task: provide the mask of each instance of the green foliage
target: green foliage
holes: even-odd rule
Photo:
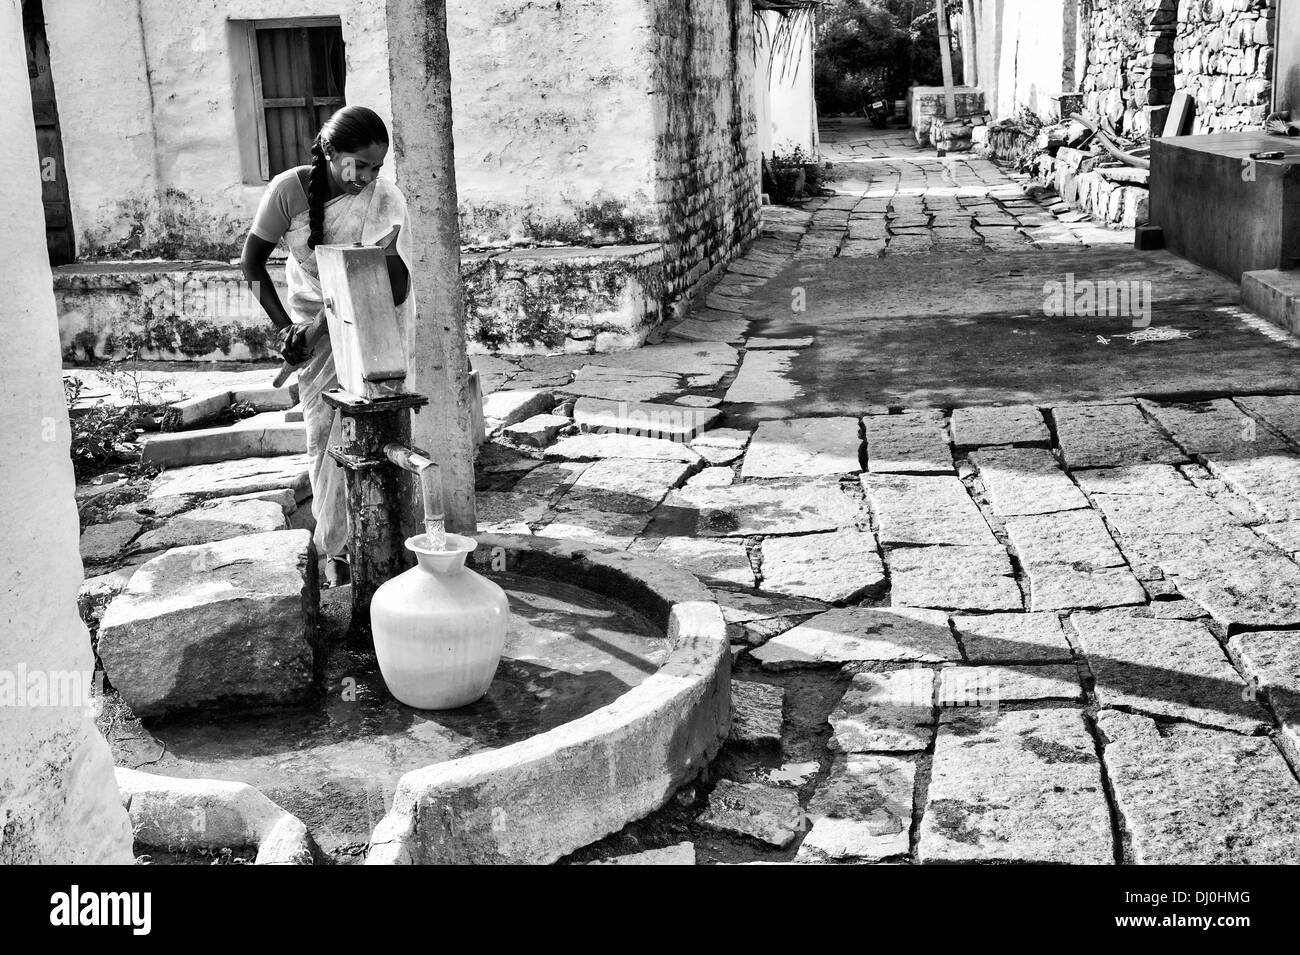
[[[903,99],[909,86],[941,84],[942,72],[934,4],[928,0],[833,0],[820,12],[816,64],[816,91],[819,108],[823,113],[859,113],[870,89],[889,100]],[[953,48],[954,72],[960,76],[961,62],[959,49]],[[948,3],[950,14],[960,9],[960,2]]]

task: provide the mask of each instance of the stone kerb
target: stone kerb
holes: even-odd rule
[[[649,557],[543,538],[483,535],[473,559],[480,565],[573,582],[628,603],[664,629],[673,647],[664,665],[644,682],[601,709],[545,733],[513,745],[412,771],[400,780],[391,811],[373,832],[367,864],[545,864],[591,843],[660,807],[678,787],[696,775],[717,752],[730,726],[730,656],[721,611],[708,592],[692,575]]]
[[[165,777],[120,767],[114,771],[124,807],[129,813],[136,846],[161,850],[180,850],[258,847],[255,864],[310,865],[313,861],[313,844],[305,825],[255,788],[244,783],[221,780]]]

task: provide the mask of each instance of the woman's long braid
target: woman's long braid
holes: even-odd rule
[[[314,250],[316,246],[324,241],[324,206],[329,197],[330,192],[328,163],[326,158],[322,137],[318,136],[311,147],[312,163],[307,192],[309,208],[309,218],[310,232],[308,240],[308,248]]]

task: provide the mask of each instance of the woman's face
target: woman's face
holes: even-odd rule
[[[388,143],[375,143],[355,152],[334,151],[328,154],[328,163],[331,177],[336,187],[341,193],[354,195],[360,192],[377,177],[385,159],[388,148]]]

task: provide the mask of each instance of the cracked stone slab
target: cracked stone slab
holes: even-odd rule
[[[649,402],[616,401],[589,397],[579,397],[574,406],[573,422],[584,432],[601,433],[624,433],[681,442],[690,441],[713,425],[722,416],[719,411],[706,408],[693,408],[678,404],[664,404]]]
[[[857,419],[846,417],[796,418],[762,422],[749,444],[741,474],[743,479],[754,479],[811,476],[857,473],[860,469],[858,454],[860,443]]]
[[[1278,741],[1294,766],[1300,766],[1300,630],[1245,632],[1231,638],[1229,648],[1231,654],[1247,677],[1253,690],[1265,693],[1280,725]]]
[[[625,550],[645,531],[650,519],[647,514],[631,514],[587,508],[569,510],[558,510],[549,512],[546,522],[536,532],[537,536],[588,541],[603,546]]]
[[[680,537],[670,537],[663,540],[653,554],[657,557],[684,569],[708,583],[726,583],[752,588],[755,584],[755,577],[744,541],[725,539],[703,539]]]
[[[124,519],[101,524],[90,525],[81,534],[79,544],[81,559],[88,564],[104,563],[110,561],[120,553],[139,531],[142,525],[140,521],[132,519]],[[276,507],[280,521],[280,527],[284,526],[283,511]],[[143,536],[158,535],[163,531],[150,531]],[[137,545],[137,549],[154,549],[147,545]],[[200,543],[205,541],[188,541],[188,543]],[[264,528],[270,530],[279,528]]]
[[[743,341],[750,322],[747,318],[737,315],[730,320],[721,319],[708,321],[695,318],[686,319],[668,329],[668,335],[676,339],[701,342],[720,342],[735,344]]]
[[[740,783],[723,778],[711,793],[706,810],[697,821],[708,827],[754,838],[778,847],[788,846],[803,828],[803,815],[796,790],[757,783]]]
[[[1023,606],[1020,590],[1014,579],[1008,555],[1001,546],[929,546],[912,548],[896,548],[887,552],[891,587],[891,602],[894,606],[939,608],[953,610],[1020,610]]]
[[[572,419],[563,416],[545,413],[535,415],[501,429],[502,436],[516,443],[538,448],[542,448],[551,443],[558,433],[572,425]]]
[[[970,663],[1059,662],[1070,662],[1073,657],[1061,620],[1056,613],[996,613],[983,615],[959,615],[953,617],[953,622]]]
[[[671,461],[654,461],[608,458],[594,462],[582,472],[564,495],[560,506],[572,509],[593,509],[633,514],[648,513],[661,503],[671,489],[681,482],[690,471],[690,464]]]
[[[751,536],[779,534],[802,534],[833,530],[866,522],[861,500],[845,492],[834,478],[800,481],[749,482],[728,487],[688,487],[671,492],[666,501],[669,506],[691,509],[698,511],[697,533],[703,536]]]
[[[822,612],[830,608],[824,603],[802,599],[759,594],[740,593],[724,590],[716,590],[712,591],[719,604],[725,622],[735,624],[789,617],[805,616]]]
[[[530,533],[529,525],[544,520],[549,510],[549,504],[545,498],[515,491],[507,492],[476,492],[475,499],[479,530],[500,533]]]
[[[946,707],[979,705],[983,706],[1055,700],[1082,703],[1084,695],[1077,668],[1071,664],[1047,664],[1043,665],[1002,665],[949,667],[941,670],[938,697],[939,704]]]
[[[1285,435],[1293,442],[1300,443],[1300,395],[1285,395],[1283,396],[1267,396],[1239,397],[1234,399],[1235,403],[1248,412],[1259,417]]]
[[[696,852],[694,843],[683,842],[673,846],[639,852],[591,862],[590,865],[696,865]]]
[[[692,376],[712,378],[708,385],[717,384],[726,373],[736,366],[739,360],[739,351],[728,344],[712,342],[674,343],[644,346],[633,350],[602,355],[586,356],[586,368],[599,368],[611,365],[619,375],[628,370],[642,373]]]
[[[688,479],[685,486],[690,487],[721,487],[734,485],[737,479],[733,468],[720,466],[710,466]]]
[[[621,434],[580,434],[562,438],[545,450],[545,458],[550,459],[589,461],[610,458],[622,458],[642,460],[679,461],[694,465],[702,460],[702,455],[683,444],[663,439]]]
[[[217,498],[209,503],[177,516],[162,526],[142,534],[134,543],[132,550],[145,551],[210,543],[250,534],[261,533],[288,529],[282,505],[268,501],[248,500],[232,502]]]
[[[767,668],[784,669],[807,665],[879,662],[919,662],[932,663],[960,661],[960,651],[948,625],[947,616],[939,612],[909,608],[873,608],[851,607],[830,610],[770,640],[762,647],[752,652],[752,656]]]
[[[997,545],[997,541],[960,478],[945,475],[927,476],[883,474],[863,474],[861,480],[876,519],[878,537],[883,545],[906,544]]]
[[[757,745],[780,743],[782,734],[784,697],[785,692],[782,687],[753,681],[733,680],[731,684],[732,719],[730,739],[736,742]]]
[[[1104,710],[1097,719],[1105,740],[1104,758],[1135,864],[1293,864],[1300,855],[1300,829],[1294,823],[1300,816],[1300,786],[1271,740],[1176,724],[1160,727],[1147,717]]]
[[[1176,584],[1180,592],[1203,607],[1230,632],[1244,629],[1300,627],[1300,568],[1277,550],[1261,541],[1247,530],[1238,527],[1236,534],[1180,535],[1141,542],[1151,558]]]
[[[1175,496],[1196,491],[1195,487],[1173,466],[1160,464],[1148,464],[1099,469],[1086,469],[1075,471],[1074,476],[1083,490],[1092,495],[1135,496],[1143,497],[1160,496]]]
[[[516,482],[513,488],[515,492],[534,496],[552,501],[569,488],[591,464],[587,462],[554,461],[536,466]]]
[[[908,412],[900,415],[871,415],[863,418],[866,440],[867,469],[871,473],[922,473],[951,474],[955,471],[942,419],[926,412]]]
[[[294,454],[262,458],[247,458],[210,464],[194,465],[166,470],[155,478],[147,495],[147,499],[187,496],[203,499],[253,493],[288,488],[294,490],[299,501],[310,496],[307,454]]]
[[[1055,708],[991,712],[948,712],[943,715],[937,736],[928,801],[921,824],[918,854],[921,862],[1011,862],[1045,864],[1110,864],[1114,862],[1113,837],[1095,744],[1080,710]]]
[[[1111,525],[1128,542],[1179,535],[1232,535],[1240,532],[1242,522],[1227,509],[1195,487],[1189,485],[1185,488],[1143,496],[1122,494],[1094,494],[1094,501]]]
[[[715,427],[694,439],[690,447],[712,465],[730,464],[743,454],[751,436],[750,432],[738,430],[733,427]]]
[[[875,538],[868,532],[855,529],[842,529],[830,533],[768,538],[762,544],[762,567],[763,589],[774,593],[834,603],[850,601],[872,591],[883,591],[886,582],[884,566],[878,553]]]
[[[960,408],[953,411],[951,421],[954,446],[960,451],[990,445],[1045,444],[1050,443],[1050,433],[1040,411],[1034,406],[1020,405],[1018,406]]]
[[[1077,567],[1110,568],[1125,566],[1125,561],[1098,514],[1091,510],[1072,510],[1038,515],[1009,517],[1006,522],[1007,533],[1023,565],[1032,571],[1035,566],[1051,564],[1069,564]]]
[[[557,404],[550,390],[500,390],[484,396],[482,408],[487,430],[492,431],[512,425],[538,414],[548,412]]]
[[[1285,441],[1267,426],[1258,422],[1230,400],[1220,399],[1205,402],[1164,404],[1140,399],[1139,404],[1148,411],[1188,454],[1219,454],[1229,456],[1247,456],[1277,450],[1286,446]]]
[[[795,857],[798,862],[843,861],[871,862],[908,855],[916,768],[911,762],[893,757],[854,754],[835,758],[828,776],[817,789],[809,803],[808,816],[811,826]]]
[[[709,447],[743,450],[752,438],[752,433],[744,430],[728,428],[716,428],[705,432],[695,439],[691,444],[694,448]]]
[[[1096,568],[1059,563],[1036,564],[1028,569],[1030,584],[1030,611],[1041,611],[1084,609],[1101,609],[1142,604],[1146,602],[1146,591],[1128,568]]]
[[[1051,411],[1065,464],[1071,469],[1131,465],[1143,463],[1183,463],[1187,456],[1147,420],[1135,404],[1111,405],[1071,405],[1054,407]]]
[[[1300,520],[1258,525],[1254,528],[1255,532],[1281,551],[1293,557],[1300,552]]]
[[[868,672],[856,674],[841,701],[829,718],[833,733],[829,747],[834,751],[851,753],[901,751],[924,751],[929,747],[934,735],[935,720],[934,701],[934,671],[916,666],[887,672]]]
[[[796,381],[789,375],[790,366],[799,351],[782,349],[747,352],[735,379],[723,398],[725,402],[733,404],[762,404],[782,402],[800,397],[803,393]]]
[[[1270,454],[1258,457],[1230,459],[1216,456],[1209,459],[1210,470],[1236,492],[1244,496],[1270,523],[1300,519],[1300,464],[1300,456],[1289,454]]]
[[[1101,706],[1136,711],[1231,730],[1248,735],[1265,729],[1268,714],[1244,692],[1248,687],[1229,662],[1218,640],[1201,621],[1142,618],[1115,612],[1094,614],[1074,614],[1071,620],[1095,678],[1095,692]]]
[[[988,493],[990,503],[995,513],[1002,516],[1032,515],[1087,508],[1088,502],[1082,492],[1062,469],[1054,455],[1046,449],[1030,448],[998,448],[982,450],[971,455]]]
[[[616,401],[639,402],[651,402],[657,399],[672,397],[684,390],[680,374],[655,374],[628,368],[588,365],[574,371],[572,381],[555,386],[555,391],[575,397],[591,397]]]

